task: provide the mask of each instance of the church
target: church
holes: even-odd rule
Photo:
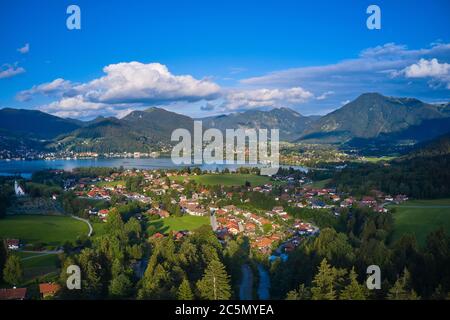
[[[15,188],[15,195],[18,196],[24,196],[25,194],[24,190],[23,189],[18,183],[19,182],[15,181],[14,190]]]

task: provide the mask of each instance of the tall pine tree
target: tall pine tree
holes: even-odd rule
[[[349,281],[347,285],[342,291],[340,294],[340,299],[343,300],[366,300],[368,295],[367,290],[365,286],[358,283],[357,279],[357,275],[353,267],[349,274]]]
[[[183,279],[183,280],[178,289],[177,294],[177,299],[180,300],[193,300],[194,297],[192,291],[189,281],[187,279]]]
[[[213,300],[225,300],[230,299],[231,295],[231,289],[229,276],[226,271],[224,265],[220,261],[216,260],[212,260],[208,265],[205,271],[203,278],[197,282],[197,287],[199,291],[200,295],[202,299]]]
[[[411,282],[410,275],[409,271],[405,268],[402,277],[398,278],[393,287],[389,291],[387,298],[390,300],[418,300],[421,298],[417,294],[411,287]]]
[[[318,269],[318,272],[315,276],[313,282],[313,286],[311,289],[312,296],[312,300],[335,300],[337,297],[337,292],[336,287],[338,287],[341,281],[341,278],[343,274],[343,271],[335,268],[328,264],[327,260],[323,259]]]

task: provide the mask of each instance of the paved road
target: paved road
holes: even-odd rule
[[[252,294],[253,288],[253,273],[249,265],[245,264],[241,266],[242,274],[242,281],[240,287],[240,300],[252,300],[253,296]]]
[[[93,228],[91,224],[88,220],[81,218],[77,216],[71,215],[71,217],[77,220],[85,222],[87,225],[88,223],[89,230],[88,237],[92,237],[91,236],[93,232]]]

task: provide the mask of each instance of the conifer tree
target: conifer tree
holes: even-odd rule
[[[310,289],[303,284],[301,284],[297,290],[292,290],[287,293],[286,300],[309,300],[311,297]]]
[[[402,277],[398,278],[393,287],[389,291],[387,299],[392,300],[419,300],[420,298],[415,291],[411,288],[411,284],[410,275],[409,271],[405,267]]]
[[[3,279],[8,283],[12,285],[16,285],[20,284],[23,278],[23,272],[21,264],[20,259],[17,255],[11,255],[7,258],[3,271]]]
[[[224,265],[220,261],[216,260],[212,260],[208,265],[205,271],[203,278],[197,282],[197,287],[199,291],[201,299],[214,300],[225,300],[230,299],[231,295],[231,289],[229,276],[226,271]]]
[[[193,300],[194,297],[192,291],[189,281],[187,279],[183,279],[183,280],[178,289],[177,295],[177,299],[180,300]]]
[[[335,268],[328,264],[327,260],[323,259],[318,269],[318,272],[315,276],[313,282],[313,286],[311,289],[312,296],[312,300],[335,300],[337,297],[337,292],[336,288],[341,281],[342,271]]]
[[[357,279],[357,275],[353,267],[349,274],[349,281],[348,285],[344,288],[340,294],[340,299],[343,300],[366,300],[368,295],[367,291],[365,286],[358,283]]]

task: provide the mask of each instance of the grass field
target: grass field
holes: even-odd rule
[[[88,234],[88,227],[85,223],[69,217],[61,216],[24,215],[13,215],[0,220],[0,237],[5,238],[17,238],[26,243],[44,243],[50,246],[56,246],[61,245],[66,241],[74,241],[80,236]]]
[[[387,162],[392,160],[398,157],[392,156],[384,156],[382,157],[364,157],[362,161],[363,162],[367,162],[376,163],[382,161],[387,161]]]
[[[106,224],[103,222],[91,222],[91,224],[93,228],[94,232],[93,231],[93,236],[94,238],[102,235],[106,233],[105,228]]]
[[[32,284],[35,280],[44,276],[56,276],[59,272],[59,259],[58,255],[53,253],[31,252],[26,252],[18,251],[13,253],[20,257],[22,266],[24,271],[24,280],[22,284]]]
[[[408,201],[401,205],[390,206],[397,209],[394,215],[395,226],[393,240],[398,239],[402,235],[408,233],[415,235],[419,244],[424,246],[428,233],[433,231],[441,227],[445,229],[447,233],[450,233],[450,199],[439,199],[435,200],[418,200]]]
[[[315,188],[320,189],[325,188],[326,184],[330,182],[333,179],[323,179],[325,180],[321,180],[313,182],[310,186],[313,188]]]
[[[270,178],[266,176],[260,176],[252,174],[206,174],[204,175],[192,176],[188,178],[190,179],[204,185],[212,185],[235,186],[240,186],[245,185],[246,181],[250,182],[251,186],[258,186],[263,185],[270,182]],[[183,177],[176,177],[175,180],[179,180]]]
[[[149,225],[155,227],[157,232],[163,233],[167,233],[171,231],[190,230],[194,230],[203,225],[207,225],[210,223],[208,215],[203,217],[186,215],[181,217],[170,217],[168,218],[155,220],[150,222]]]
[[[35,268],[52,267],[56,268],[57,264],[59,260],[57,254],[41,254],[43,255],[38,255],[31,258],[26,259],[22,260],[22,264],[25,269],[30,268]]]

